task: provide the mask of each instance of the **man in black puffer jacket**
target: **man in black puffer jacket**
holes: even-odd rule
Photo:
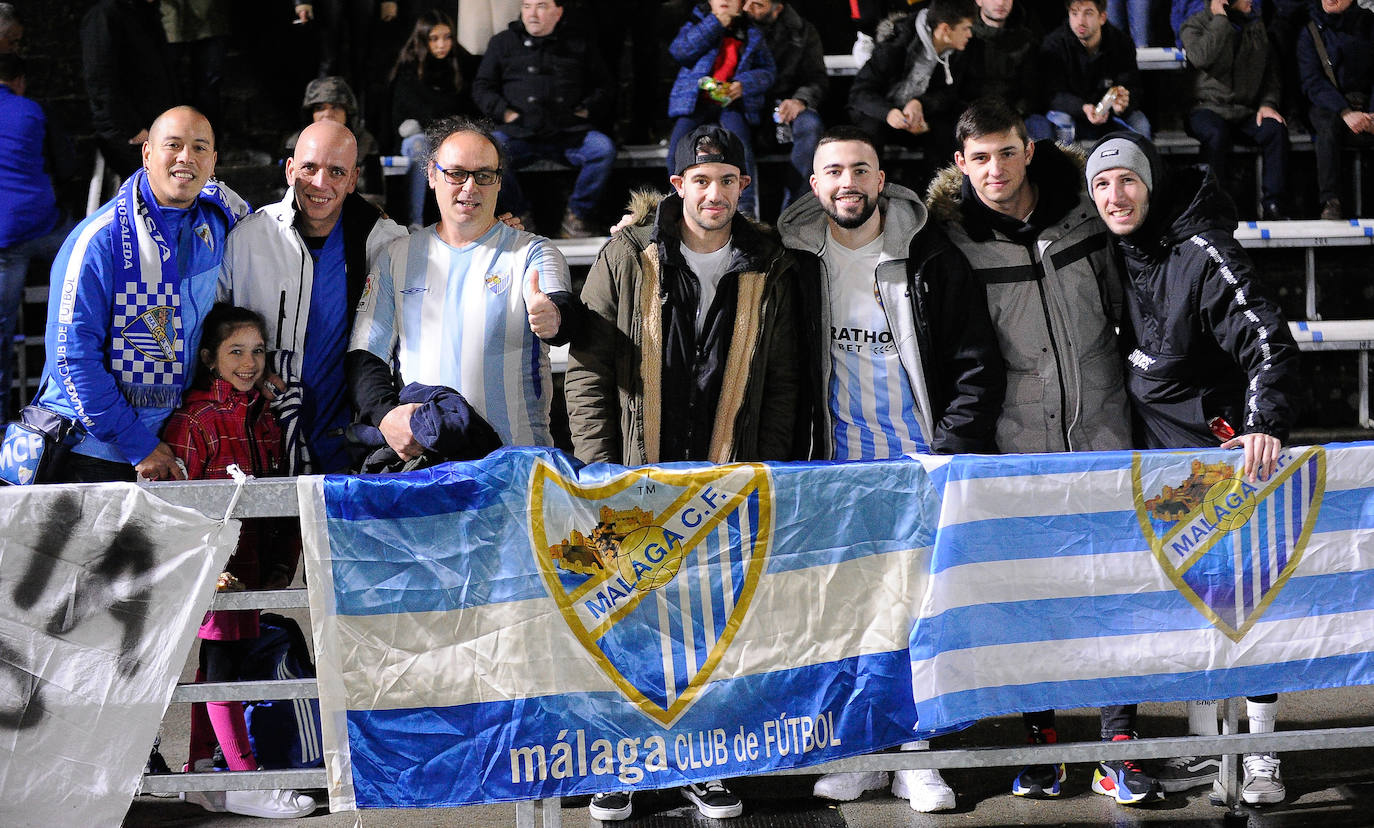
[[[1298,350],[1286,322],[1233,234],[1237,223],[1235,206],[1211,173],[1198,168],[1169,172],[1152,143],[1135,133],[1118,132],[1105,137],[1092,149],[1086,170],[1090,194],[1123,256],[1127,278],[1126,299],[1129,345],[1125,379],[1146,448],[1245,447],[1244,475],[1268,478],[1294,419]]]
[[[1125,267],[1127,320],[1121,335],[1127,344],[1126,387],[1140,430],[1139,444],[1146,448],[1239,447],[1245,450],[1241,475],[1252,483],[1272,478],[1295,415],[1299,352],[1286,322],[1234,236],[1236,209],[1211,172],[1196,168],[1168,171],[1153,144],[1133,132],[1108,134],[1094,146],[1085,168],[1089,191],[1122,256]],[[1277,758],[1272,752],[1246,755],[1241,797],[1249,805],[1281,802],[1286,794]],[[1278,703],[1276,694],[1247,697],[1251,733],[1274,731]],[[1190,731],[1215,733],[1215,715],[1191,711]],[[1180,779],[1175,791],[1196,783]]]

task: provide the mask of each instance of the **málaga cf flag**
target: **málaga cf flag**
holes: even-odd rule
[[[1374,446],[1285,448],[1276,475],[1255,484],[1240,478],[1240,451],[1149,452],[953,458],[931,478],[941,489],[940,527],[930,565],[932,574],[911,639],[915,698],[924,730],[1009,712],[1176,699],[1211,699],[1374,682]]]
[[[668,466],[653,468],[575,467],[561,454],[528,449],[503,451],[485,460],[400,476],[303,478],[300,484],[313,624],[315,628],[331,807],[429,807],[633,788],[655,788],[819,762],[888,747],[908,739],[915,722],[907,645],[934,527],[934,488],[916,461],[835,465]]]

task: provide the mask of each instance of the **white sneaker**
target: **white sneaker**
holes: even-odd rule
[[[955,792],[943,779],[938,770],[929,769],[919,770],[899,770],[894,775],[892,790],[894,796],[907,799],[912,809],[919,812],[928,813],[951,810],[956,806]]]
[[[316,801],[311,797],[292,790],[282,790],[241,790],[224,792],[224,810],[241,815],[274,819],[286,819],[306,816],[316,811]]]
[[[179,794],[180,799],[189,804],[198,805],[207,811],[214,813],[220,813],[225,812],[225,791],[186,791]]]
[[[832,773],[824,775],[817,779],[813,787],[813,796],[834,801],[854,801],[868,791],[887,788],[891,777],[887,771],[866,771],[864,772]]]
[[[1282,802],[1287,793],[1280,772],[1280,759],[1272,754],[1246,754],[1243,760],[1244,774],[1241,797],[1246,804],[1270,804]]]

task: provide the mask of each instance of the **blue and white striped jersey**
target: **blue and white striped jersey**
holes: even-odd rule
[[[505,445],[552,445],[550,426],[551,377],[547,345],[530,332],[526,304],[536,269],[542,291],[571,290],[566,262],[558,249],[546,238],[510,228],[500,222],[474,243],[456,248],[441,240],[432,226],[393,242],[379,258],[360,302],[349,350],[366,350],[398,368],[402,381],[447,386],[458,391],[493,428]]]
[[[929,452],[916,415],[916,403],[907,374],[902,365],[889,322],[878,295],[874,275],[881,256],[884,237],[880,234],[872,243],[853,251],[829,239],[822,253],[826,267],[830,326],[830,375],[828,379],[828,403],[832,420],[833,460],[890,459],[912,452]]]

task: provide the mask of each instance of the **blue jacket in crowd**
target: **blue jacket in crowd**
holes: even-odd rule
[[[678,117],[692,114],[698,105],[698,78],[709,75],[727,30],[705,6],[694,9],[694,19],[683,25],[670,46],[670,53],[681,66],[669,96],[668,116]],[[747,121],[751,124],[759,124],[768,105],[766,94],[774,82],[775,64],[762,31],[757,26],[747,25],[745,43],[734,77],[743,86],[743,97],[731,106],[742,104]],[[744,25],[748,19],[742,16],[736,26]]]
[[[1363,105],[1355,108],[1369,112],[1369,100],[1374,91],[1374,15],[1353,3],[1343,14],[1328,14],[1318,7],[1312,10],[1312,21],[1316,24],[1330,59],[1339,88],[1333,86],[1327,76],[1308,27],[1301,28],[1297,46],[1299,76],[1304,94],[1313,107],[1336,112],[1352,107],[1346,96],[1353,93],[1364,97]]]
[[[52,183],[45,168],[44,150],[47,133],[46,115],[39,104],[15,93],[7,86],[0,85],[0,195],[5,207],[0,212],[0,250],[40,237],[53,231],[60,218]]]

